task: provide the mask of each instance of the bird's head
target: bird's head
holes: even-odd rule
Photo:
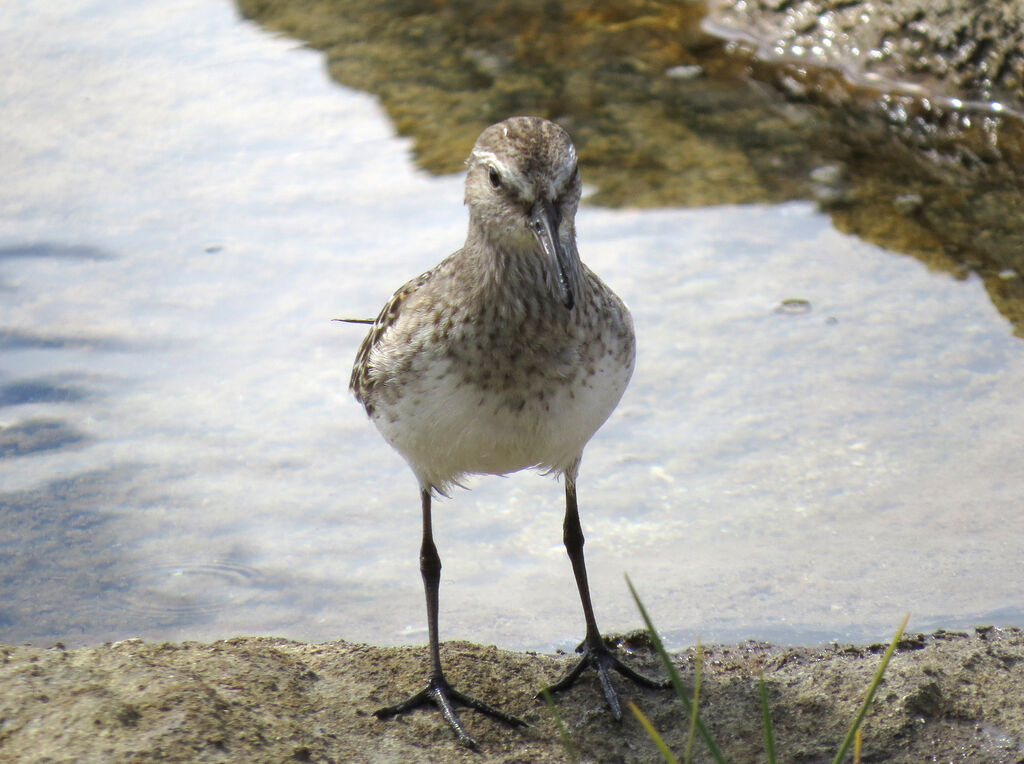
[[[575,303],[572,275],[578,270],[578,254],[576,250],[574,220],[581,193],[581,182],[576,151],[567,133],[555,123],[537,117],[514,117],[487,128],[478,138],[467,162],[466,192],[465,200],[470,209],[471,222],[499,251],[532,252],[543,259],[556,277],[560,299],[567,309],[572,309]]]

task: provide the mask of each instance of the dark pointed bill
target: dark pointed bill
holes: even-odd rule
[[[551,267],[555,270],[561,299],[566,308],[571,310],[574,306],[575,299],[569,279],[569,258],[559,237],[560,214],[554,206],[545,200],[539,200],[534,206],[530,216],[530,226],[541,247],[549,259]]]

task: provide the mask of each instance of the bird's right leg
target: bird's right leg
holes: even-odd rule
[[[426,704],[432,704],[437,707],[462,744],[468,747],[476,747],[476,743],[466,731],[454,709],[454,704],[458,703],[481,712],[512,726],[525,726],[525,722],[490,706],[453,688],[447,681],[442,671],[439,648],[438,627],[439,589],[441,562],[432,537],[430,489],[422,489],[423,534],[420,553],[420,567],[426,597],[430,658],[430,671],[427,686],[403,702],[376,710],[373,714],[381,719],[388,718]]]

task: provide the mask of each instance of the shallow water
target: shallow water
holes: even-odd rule
[[[418,170],[373,98],[329,82],[319,54],[266,33],[217,0],[154,0],[46,7],[20,1],[0,21],[0,60],[11,75],[0,85],[0,392],[0,640],[79,643],[131,637],[203,639],[248,633],[389,643],[426,641],[417,561],[419,510],[415,480],[344,390],[362,328],[330,323],[333,316],[374,314],[393,289],[459,245],[466,227],[460,176],[431,177]],[[599,622],[607,632],[640,626],[622,577],[629,573],[671,644],[753,637],[792,641],[882,638],[911,610],[911,629],[1021,622],[1020,512],[1023,348],[975,278],[959,281],[838,231],[810,202],[640,211],[582,207],[578,220],[583,258],[632,306],[640,343],[638,370],[621,406],[586,450],[579,496]],[[442,635],[523,648],[572,647],[582,634],[582,616],[561,542],[561,489],[552,479],[530,474],[480,480],[437,506],[435,534],[443,562]]]

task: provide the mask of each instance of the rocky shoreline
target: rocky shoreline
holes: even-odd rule
[[[76,649],[0,645],[0,762],[502,762],[559,762],[573,760],[561,738],[555,717],[533,693],[563,672],[572,657],[510,652],[462,642],[446,643],[442,649],[452,683],[529,721],[527,729],[509,729],[468,710],[462,718],[481,746],[477,753],[460,747],[439,714],[420,710],[394,721],[381,722],[370,712],[423,682],[423,648],[384,648],[345,642],[307,644],[272,638],[243,637],[210,643],[157,643],[133,640]],[[980,626],[971,633],[942,632],[903,637],[864,724],[862,760],[891,763],[928,761],[1024,762],[1024,631]],[[813,762],[831,760],[879,664],[885,645],[833,645],[799,648],[750,643],[705,647],[701,691],[701,716],[730,762],[750,762],[764,759],[757,677],[765,678],[780,761]],[[558,713],[580,762],[659,762],[657,751],[634,717],[614,722],[593,677],[556,699]],[[672,691],[645,690],[621,684],[622,694],[637,704],[677,753],[683,750],[686,722]],[[618,640],[638,667],[655,674],[660,668],[642,633]],[[694,650],[674,656],[686,683],[693,679]],[[698,741],[697,761],[709,760]]]

